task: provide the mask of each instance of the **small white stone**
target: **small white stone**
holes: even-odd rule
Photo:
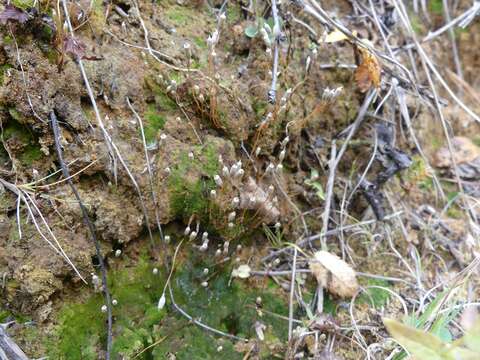
[[[207,287],[208,286],[208,282],[206,281],[205,281],[201,283],[202,288],[203,287]]]
[[[115,252],[115,257],[120,257],[122,253],[123,252],[119,249],[118,248]]]
[[[107,312],[107,305],[102,305],[101,310],[103,313]]]
[[[158,271],[159,272],[158,268],[154,268],[152,271],[153,275],[158,275]]]
[[[118,301],[115,299],[112,300],[112,305],[115,306],[118,304]]]

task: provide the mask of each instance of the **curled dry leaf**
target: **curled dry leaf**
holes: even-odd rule
[[[310,268],[320,285],[328,289],[329,292],[342,298],[351,297],[357,292],[359,286],[356,278],[355,271],[344,261],[337,256],[326,251],[317,251],[309,262]]]
[[[360,64],[357,68],[355,72],[355,79],[359,88],[361,92],[366,92],[373,86],[377,88],[380,86],[381,74],[381,67],[377,57],[368,50],[364,48],[358,47],[358,51],[360,56]]]
[[[345,40],[348,40],[348,37],[342,32],[337,29],[331,32],[326,35],[325,36],[323,40],[324,43],[333,43]]]

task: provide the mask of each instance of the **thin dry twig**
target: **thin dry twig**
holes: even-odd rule
[[[112,317],[112,311],[111,298],[107,281],[107,272],[101,251],[100,244],[96,236],[96,229],[88,214],[88,212],[82,201],[80,196],[72,180],[68,169],[65,165],[63,158],[62,149],[60,143],[60,134],[57,119],[53,110],[50,114],[51,125],[53,130],[57,154],[58,158],[63,174],[76,198],[82,213],[84,223],[89,229],[91,239],[94,244],[97,258],[100,268],[104,295],[107,308],[107,340],[106,359],[109,360],[111,355],[112,343],[112,326],[113,322]]]

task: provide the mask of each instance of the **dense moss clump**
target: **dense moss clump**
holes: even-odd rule
[[[164,359],[169,352],[175,354],[177,359],[218,359],[221,350],[221,358],[242,359],[243,355],[234,349],[236,343],[228,339],[215,336],[194,325],[174,309],[167,293],[167,305],[162,309],[158,309],[157,304],[165,284],[166,274],[160,270],[156,275],[152,272],[154,266],[144,257],[130,267],[125,267],[119,271],[110,271],[109,281],[112,296],[119,304],[113,308],[114,322],[113,358]],[[176,272],[171,282],[176,303],[193,317],[217,329],[244,338],[255,338],[254,323],[259,320],[266,325],[266,342],[260,346],[264,358],[272,354],[270,350],[285,340],[285,321],[269,314],[287,315],[287,305],[276,293],[277,289],[274,285],[261,289],[230,281],[230,268],[222,268],[214,264],[212,256],[201,256],[192,252],[186,257],[179,259]],[[59,312],[57,328],[48,343],[48,356],[53,359],[85,360],[98,358],[98,354],[105,348],[106,334],[106,315],[100,311],[104,299],[101,294],[93,294],[83,302],[67,305]],[[255,303],[258,296],[262,297],[262,313],[257,309]],[[205,267],[211,269],[209,276],[204,273]],[[199,284],[208,280],[208,287],[204,287]]]
[[[210,202],[209,197],[210,190],[214,189],[215,185],[213,177],[218,171],[218,152],[215,144],[210,143],[203,146],[195,146],[192,152],[196,160],[192,161],[189,157],[189,151],[182,152],[179,156],[175,167],[171,169],[172,171],[168,182],[171,195],[171,210],[175,217],[188,220],[190,216],[195,215],[207,221],[208,223],[209,207]],[[201,173],[201,177],[188,175],[195,174]]]
[[[23,120],[17,110],[13,108],[9,108],[9,113],[12,119],[10,120],[2,130],[2,137],[4,142],[10,147],[14,157],[24,166],[31,166],[36,161],[42,158],[43,153],[41,152],[40,147],[29,129],[21,123]]]
[[[147,109],[145,114],[144,133],[147,144],[151,144],[155,142],[158,132],[163,129],[166,121],[164,116],[161,115],[154,104],[150,104]]]

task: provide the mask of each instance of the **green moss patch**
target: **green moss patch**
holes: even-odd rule
[[[191,160],[188,156],[188,151],[183,152],[179,156],[176,167],[172,169],[168,182],[171,193],[171,208],[174,216],[178,218],[187,219],[192,215],[196,215],[203,218],[208,217],[209,211],[209,192],[216,187],[212,177],[218,172],[218,153],[214,144],[208,144],[204,146],[196,146],[193,151],[195,159]],[[197,177],[200,173],[200,178]]]
[[[196,45],[201,49],[205,49],[207,48],[207,44],[205,39],[201,36],[197,36],[193,38],[193,39]]]
[[[109,273],[109,280],[112,297],[118,301],[118,305],[113,307],[114,323],[113,358],[164,359],[170,353],[175,354],[177,360],[229,358],[227,359],[242,359],[243,355],[234,350],[234,341],[217,336],[194,325],[174,309],[167,294],[167,304],[161,311],[157,307],[157,303],[162,293],[166,275],[162,270],[156,275],[152,274],[153,264],[144,258],[120,271],[111,269]],[[190,252],[187,257],[179,261],[176,272],[172,279],[172,286],[176,303],[193,317],[216,329],[247,338],[255,337],[254,323],[259,320],[266,325],[266,340],[262,347],[263,358],[270,358],[269,345],[285,341],[287,322],[274,316],[269,316],[258,311],[255,306],[255,301],[260,295],[265,312],[286,316],[288,307],[286,302],[276,294],[277,288],[258,289],[240,282],[230,280],[230,268],[222,268],[212,262],[213,256],[200,255],[196,252]],[[49,357],[53,359],[85,360],[96,359],[105,347],[106,337],[106,314],[102,313],[103,298],[101,294],[94,294],[82,302],[66,305],[59,313],[57,326],[47,345]],[[203,268],[210,268],[210,275],[204,275]],[[204,281],[208,281],[208,288],[199,285]]]
[[[443,4],[442,0],[430,0],[428,4],[429,9],[433,14],[438,15],[442,15],[443,13]]]
[[[155,142],[158,132],[164,127],[166,121],[164,116],[161,115],[157,108],[155,104],[149,104],[146,112],[144,117],[145,121],[144,126],[144,133],[146,140],[147,144],[151,144],[151,143]]]
[[[2,85],[4,81],[4,77],[7,70],[13,67],[9,64],[2,64],[4,65],[0,65],[0,85]]]
[[[36,161],[42,158],[43,154],[40,149],[40,148],[33,135],[28,128],[24,126],[20,123],[23,119],[20,113],[14,108],[9,109],[9,113],[13,120],[8,122],[4,128],[2,133],[3,141],[8,141],[16,143],[16,148],[21,149],[14,152],[14,156],[25,166],[31,166]]]
[[[192,11],[189,9],[185,7],[175,6],[170,6],[166,13],[167,18],[176,25],[179,26],[185,26],[189,24],[193,21],[194,21],[194,17]]]
[[[12,4],[18,8],[25,10],[29,9],[33,7],[35,2],[34,0],[12,0]]]
[[[165,314],[165,310],[159,311],[156,306],[163,283],[160,277],[152,274],[153,266],[143,259],[133,268],[109,272],[109,285],[112,296],[119,304],[113,308],[114,320],[114,333],[115,339],[113,351],[116,356],[122,355],[131,358],[136,352],[141,350],[151,342],[154,324],[158,324]],[[49,354],[51,358],[75,360],[97,359],[100,350],[105,348],[106,340],[106,315],[100,311],[104,302],[102,294],[94,294],[86,302],[67,305],[61,310],[56,331],[57,338],[49,344]]]

